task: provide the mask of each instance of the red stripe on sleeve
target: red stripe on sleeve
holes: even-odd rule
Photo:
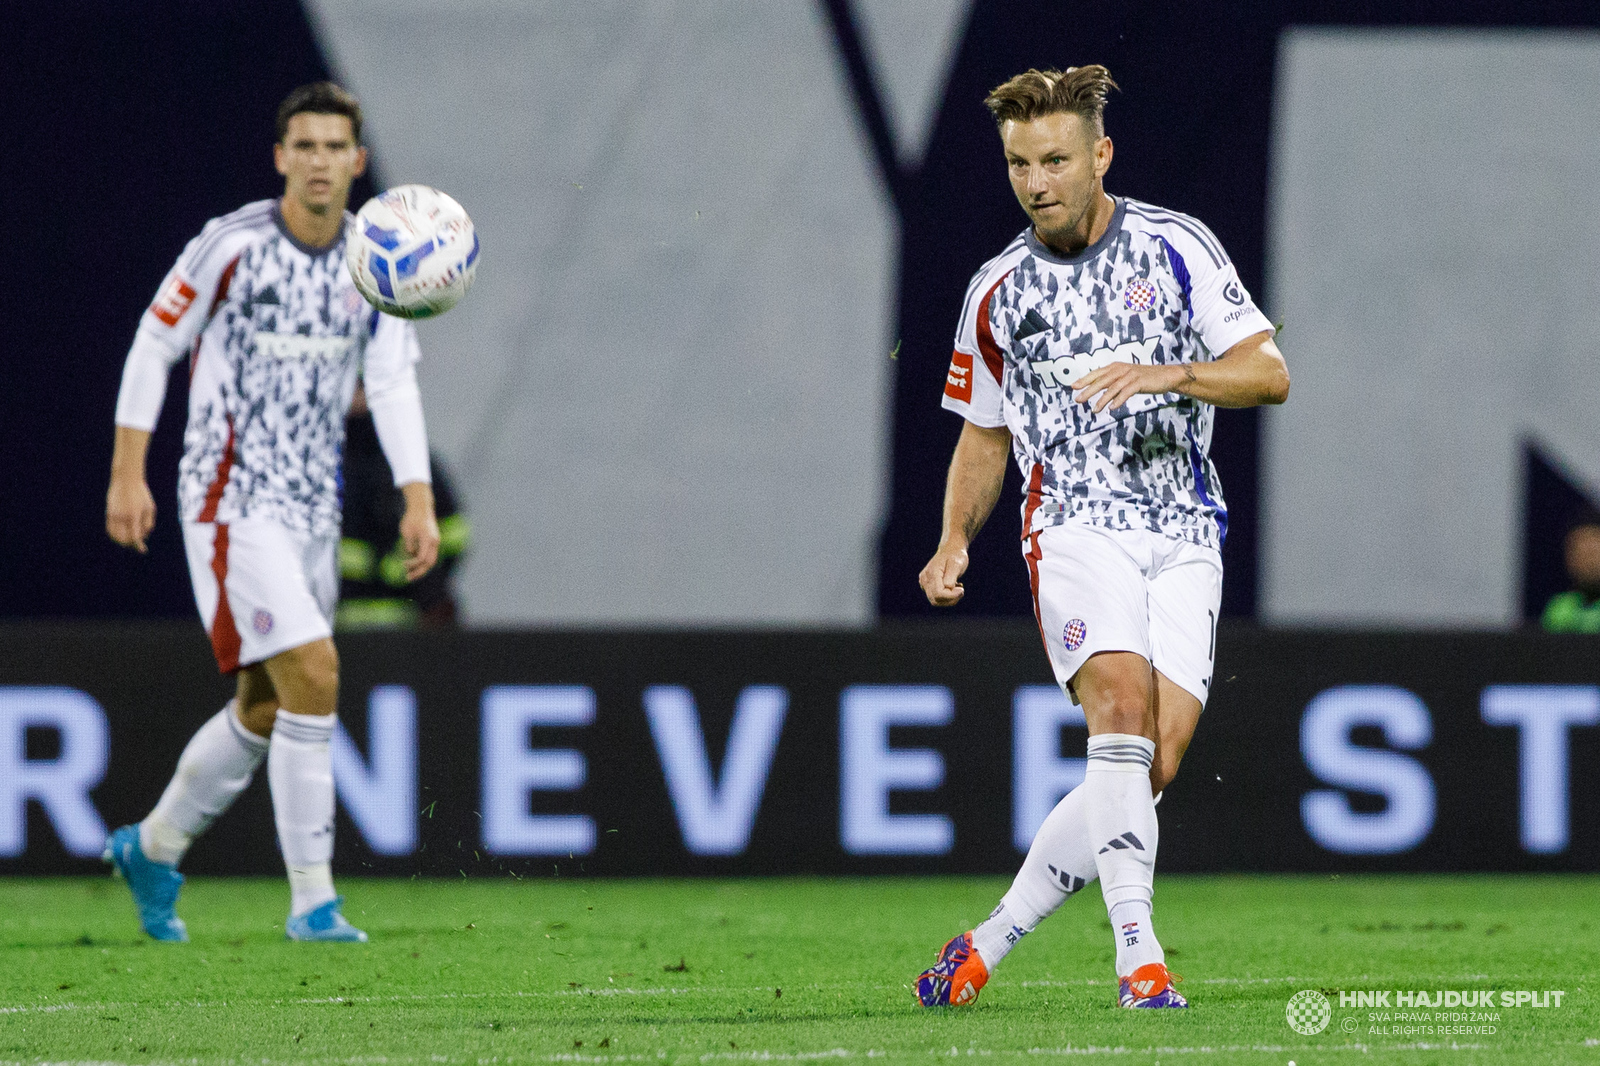
[[[987,292],[980,303],[976,326],[977,343],[984,362],[997,384],[1003,383],[1004,356],[994,338],[990,322],[990,303],[995,292],[1010,274],[1008,270]]]
[[[214,296],[207,313],[208,320],[215,313],[216,309],[227,297],[235,271],[242,253],[230,261],[224,269],[220,277]]]
[[[219,279],[217,287],[207,313],[208,320],[215,314],[216,310],[227,297],[235,271],[242,253],[231,260],[224,269]],[[198,359],[202,339],[197,335],[191,349],[189,367],[190,379],[192,383]]]

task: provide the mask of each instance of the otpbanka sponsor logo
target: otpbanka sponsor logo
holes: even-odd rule
[[[1289,1026],[1304,1035],[1316,1035],[1329,1027],[1335,1013],[1356,1011],[1341,1018],[1334,1029],[1348,1035],[1399,1038],[1490,1036],[1499,1033],[1509,1011],[1521,1009],[1558,1009],[1568,993],[1564,990],[1395,990],[1339,991],[1304,990],[1291,997],[1285,1014]],[[1337,1010],[1329,997],[1337,994]]]

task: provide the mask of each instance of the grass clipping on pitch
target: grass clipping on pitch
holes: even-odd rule
[[[992,878],[615,881],[342,881],[348,916],[373,936],[369,945],[299,945],[282,940],[287,891],[279,881],[209,879],[190,882],[179,905],[194,942],[158,946],[139,937],[127,892],[112,879],[0,880],[0,1063],[50,1061],[226,1063],[759,1062],[977,1057],[1054,1061],[1269,1063],[1600,1063],[1600,1021],[1589,986],[1600,979],[1600,882],[1586,877],[1162,877],[1155,922],[1193,1009],[1138,1013],[1116,1009],[1110,933],[1097,891],[1073,900],[1017,948],[972,1007],[927,1012],[914,1005],[910,983],[948,937],[982,919],[1007,884]],[[1564,990],[1561,1008],[1498,1008],[1492,1035],[1408,1034],[1379,1010],[1341,1008],[1336,990]],[[1317,1036],[1298,1035],[1284,1019],[1288,998],[1304,988],[1330,993],[1333,1023]]]

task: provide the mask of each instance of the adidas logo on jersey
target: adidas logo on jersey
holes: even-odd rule
[[[1153,354],[1159,342],[1159,338],[1153,337],[1145,340],[1125,342],[1119,345],[1102,347],[1086,355],[1070,355],[1049,359],[1032,360],[1029,365],[1045,384],[1066,387],[1095,370],[1116,362],[1138,364],[1151,362]]]

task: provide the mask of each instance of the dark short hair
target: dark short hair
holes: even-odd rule
[[[294,115],[303,113],[343,115],[350,119],[355,144],[361,144],[363,119],[360,103],[352,93],[333,82],[323,81],[300,86],[288,95],[278,109],[276,120],[276,139],[279,144],[285,143],[289,121]]]
[[[1052,114],[1078,114],[1098,136],[1104,134],[1103,113],[1109,91],[1118,87],[1105,66],[1094,64],[1068,68],[1064,71],[1031,69],[1008,80],[990,92],[985,102],[999,126],[1008,121],[1028,122]]]

